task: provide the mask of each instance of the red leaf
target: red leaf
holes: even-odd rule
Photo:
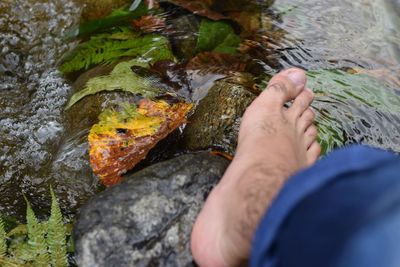
[[[139,104],[137,111],[130,112],[129,115],[134,114],[132,117],[122,116],[120,112],[107,110],[99,116],[100,122],[92,127],[89,135],[90,157],[90,162],[94,173],[99,176],[102,183],[107,186],[111,186],[118,183],[122,180],[121,176],[136,165],[147,156],[148,152],[161,140],[178,127],[185,122],[187,114],[192,107],[190,103],[178,103],[170,105],[163,101],[159,101],[155,102],[144,98]]]
[[[157,32],[162,30],[165,29],[166,25],[166,19],[160,16],[152,15],[147,15],[133,21],[132,22],[132,26],[135,28],[147,33]]]

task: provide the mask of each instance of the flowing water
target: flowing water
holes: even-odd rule
[[[64,107],[71,93],[70,83],[56,69],[63,54],[77,44],[65,38],[67,32],[78,25],[83,3],[79,1],[57,0],[0,0],[0,203],[0,213],[22,217],[25,210],[22,193],[28,196],[36,207],[47,210],[49,201],[48,189],[51,184],[62,200],[62,208],[66,214],[73,215],[76,209],[98,190],[97,179],[91,172],[87,159],[87,146],[76,145],[85,133],[67,137],[63,115]],[[360,68],[381,79],[383,84],[399,96],[400,82],[400,0],[277,0],[271,6],[262,8],[262,17],[265,27],[259,34],[260,39],[268,39],[268,45],[262,44],[259,52],[251,56],[269,73],[274,73],[282,68],[293,66],[316,70]],[[348,141],[363,142],[400,152],[399,117],[389,113],[379,113],[356,107],[342,106],[331,100],[330,112],[346,122],[346,112],[356,117],[368,118],[367,124],[344,122],[349,134]]]

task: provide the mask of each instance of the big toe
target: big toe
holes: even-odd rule
[[[282,108],[285,103],[294,99],[304,90],[307,81],[305,71],[297,68],[291,68],[281,72],[273,77],[270,81],[268,85],[266,90],[258,97],[256,101],[264,105],[269,107]]]

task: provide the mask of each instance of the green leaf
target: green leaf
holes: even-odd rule
[[[233,54],[237,52],[238,45],[242,42],[241,41],[240,37],[233,33],[230,33],[221,44],[220,44],[212,51],[230,54]]]
[[[19,225],[6,234],[4,224],[4,219],[0,216],[0,266],[9,267],[47,266],[60,267],[64,267],[68,266],[67,257],[67,248],[73,247],[71,237],[67,245],[67,236],[71,235],[72,229],[71,225],[65,225],[63,221],[63,217],[56,198],[52,189],[50,189],[52,198],[51,215],[47,222],[39,223],[28,200],[25,198],[27,205],[27,224]],[[15,223],[8,217],[7,222]],[[8,248],[6,240],[8,241]]]
[[[0,256],[0,266],[5,267],[24,267],[20,265],[14,261],[10,259],[6,258],[1,258]],[[23,266],[26,267],[28,266]]]
[[[336,148],[340,147],[344,145],[346,141],[345,134],[342,127],[341,123],[326,111],[320,111],[320,113],[316,120],[316,124],[318,128],[318,141],[321,146],[321,154],[323,155]]]
[[[6,234],[5,229],[4,222],[1,216],[0,217],[0,258],[4,258],[6,255],[7,251]]]
[[[46,239],[51,257],[52,266],[61,267],[67,267],[68,263],[67,262],[66,238],[67,234],[66,232],[66,228],[63,221],[63,217],[56,197],[52,188],[50,188],[51,195],[52,199],[51,210],[51,215],[48,221],[48,230]]]
[[[25,239],[21,237],[17,238],[19,239],[13,239],[9,249],[11,252],[12,259],[18,263],[18,264],[25,265],[29,262],[30,263],[34,262],[36,256],[35,253],[32,253],[31,246],[27,243]]]
[[[28,243],[30,252],[35,258],[34,262],[34,266],[42,267],[44,266],[48,266],[50,262],[50,258],[48,252],[45,237],[46,230],[44,226],[39,223],[35,215],[29,202],[25,197],[27,205],[27,216],[26,214],[28,233]]]
[[[19,225],[14,228],[9,232],[7,233],[7,237],[11,237],[15,235],[26,235],[28,231],[27,229],[27,225],[23,224],[22,224],[20,225]]]
[[[116,61],[121,58],[126,57],[141,58],[148,62],[155,62],[161,60],[174,60],[174,57],[170,49],[169,41],[163,36],[155,34],[151,34],[140,36],[136,33],[126,28],[121,28],[110,34],[102,34],[94,36],[88,41],[79,45],[70,53],[65,57],[61,66],[60,67],[61,72],[65,73],[69,73],[81,70],[85,70],[96,64],[108,64]]]
[[[357,114],[351,114],[349,107],[355,106],[360,110],[367,110],[371,112],[385,113],[387,114],[400,113],[400,96],[377,79],[364,74],[352,74],[338,70],[319,70],[317,71],[310,71],[307,73],[308,79],[307,87],[312,88],[316,95],[314,103],[315,109],[318,114],[316,121],[319,131],[319,141],[321,145],[323,154],[335,148],[343,146],[347,143],[348,136],[344,126],[346,122],[360,119]],[[325,103],[336,105],[336,110],[325,109]]]
[[[104,18],[87,22],[83,24],[79,27],[79,31],[78,36],[87,36],[94,33],[117,26],[126,25],[133,19],[138,18],[147,14],[148,10],[147,6],[142,3],[134,10],[129,12],[129,6],[125,6],[121,8],[115,10],[108,16]]]
[[[210,51],[220,52],[227,53],[235,53],[238,47],[241,42],[241,38],[237,35],[235,33],[232,27],[228,23],[221,21],[212,21],[207,19],[203,19],[200,25],[199,34],[196,48],[197,52]]]
[[[366,106],[388,112],[393,112],[400,113],[400,97],[392,90],[386,87],[377,79],[365,74],[352,74],[339,70],[325,70],[321,71],[310,71],[307,73],[308,79],[308,86],[313,89],[315,93],[326,94],[339,101],[353,101],[359,105]]]
[[[82,90],[74,94],[71,98],[66,108],[69,108],[79,101],[85,97],[89,95],[95,94],[104,91],[111,91],[120,90],[131,93],[136,94],[140,94],[146,97],[153,97],[160,91],[152,84],[156,83],[151,78],[147,78],[141,77],[133,72],[130,68],[134,66],[139,66],[146,67],[149,65],[146,63],[140,62],[135,59],[130,61],[119,63],[109,75],[97,77],[90,79]]]

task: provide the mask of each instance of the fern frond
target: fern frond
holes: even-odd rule
[[[7,237],[11,237],[15,235],[27,235],[27,225],[23,224],[17,226],[7,233]]]
[[[23,266],[18,264],[18,263],[15,262],[10,259],[0,258],[0,266],[3,267],[23,267]]]
[[[4,222],[1,216],[0,217],[0,259],[1,259],[5,257],[7,253],[7,249],[6,234],[5,229]]]
[[[46,239],[50,253],[52,266],[59,267],[67,267],[68,264],[67,261],[66,228],[63,221],[63,217],[56,197],[52,188],[50,188],[52,200],[51,211],[51,215],[48,221],[48,226],[47,239]]]
[[[71,98],[66,108],[66,110],[85,97],[89,95],[95,94],[104,91],[111,91],[120,90],[131,93],[135,94],[139,94],[145,97],[150,98],[154,97],[160,90],[153,85],[157,81],[153,81],[151,78],[145,77],[141,77],[133,72],[130,67],[137,65],[144,66],[148,66],[148,63],[140,63],[138,60],[134,59],[126,62],[119,63],[109,75],[97,77],[90,79],[82,90],[74,94]]]
[[[10,248],[11,251],[10,256],[11,257],[6,260],[10,260],[16,264],[26,266],[28,262],[29,263],[33,263],[35,259],[36,255],[32,253],[31,246],[24,240],[22,241],[12,245]]]
[[[44,226],[39,223],[29,202],[25,197],[27,205],[27,214],[26,214],[28,234],[28,244],[30,248],[30,252],[35,256],[34,266],[39,266],[41,267],[49,265],[50,259],[48,252],[45,238],[45,234],[46,230]]]
[[[65,59],[60,69],[63,73],[68,73],[81,70],[85,70],[96,64],[104,63],[106,64],[114,62],[123,57],[143,57],[152,62],[163,60],[173,60],[174,58],[170,48],[168,39],[160,35],[152,34],[140,37],[135,33],[122,27],[118,32],[110,34],[101,34],[93,37],[88,41],[77,46]]]

